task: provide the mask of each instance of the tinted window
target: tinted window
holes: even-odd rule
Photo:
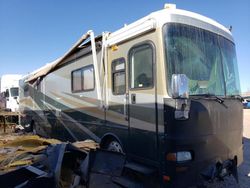
[[[219,40],[221,51],[222,61],[223,65],[224,79],[225,77],[226,93],[228,95],[239,95],[240,93],[240,83],[238,69],[236,55],[235,47],[233,43],[222,37],[220,37]]]
[[[126,89],[125,80],[125,61],[122,57],[121,59],[114,60],[112,63],[112,75],[113,85],[112,89],[114,94],[116,95],[120,95],[125,94]]]
[[[129,72],[130,78],[130,87],[133,88],[145,88],[152,87],[153,85],[153,50],[151,45],[147,44],[137,47],[133,48],[130,52]]]
[[[203,29],[182,24],[170,23],[164,26],[164,32],[165,52],[167,63],[168,82],[171,83],[172,74],[185,74],[189,79],[189,94],[192,95],[208,94],[224,96],[225,94],[230,95],[239,94],[240,92],[239,78],[234,44],[230,41],[221,36]],[[167,88],[171,91],[170,83]]]
[[[94,89],[94,71],[93,66],[89,66],[91,67],[84,68],[83,71],[83,90],[90,90]]]
[[[94,81],[94,69],[92,65],[91,66],[87,66],[77,70],[73,71],[72,71],[71,75],[72,79],[72,90],[73,92],[86,91],[93,90],[95,86]]]
[[[72,74],[72,91],[81,91],[82,89],[82,71],[80,68],[79,70],[73,71]]]

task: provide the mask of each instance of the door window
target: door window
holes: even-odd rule
[[[153,49],[151,45],[149,44],[145,44],[137,47],[132,48],[129,55],[129,61],[130,59],[129,66],[130,83],[130,87],[131,89],[142,88],[152,88],[153,86]]]

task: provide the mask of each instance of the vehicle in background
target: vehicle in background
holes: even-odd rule
[[[110,150],[125,153],[129,163],[125,167],[137,172],[137,177],[144,175],[148,177],[156,177],[160,185],[166,187],[187,187],[199,183],[203,178],[207,180],[220,179],[227,175],[233,174],[237,178],[237,166],[241,164],[243,159],[242,153],[243,109],[239,98],[240,86],[234,42],[231,32],[226,28],[215,21],[201,15],[183,10],[177,9],[172,5],[166,5],[165,9],[152,13],[147,16],[112,33],[106,32],[99,36],[94,37],[94,32],[90,31],[83,35],[71,49],[59,59],[33,74],[27,75],[22,82],[20,91],[22,98],[20,100],[25,111],[22,122],[30,124],[36,133],[70,141],[89,139],[99,142],[101,147]]]
[[[243,103],[243,107],[246,109],[250,109],[250,97],[244,97]]]
[[[13,112],[18,112],[19,110],[19,81],[22,77],[22,75],[16,74],[5,74],[7,75],[2,75],[1,80],[1,89],[0,91],[2,95],[5,99],[5,108]]]
[[[0,109],[5,109],[6,105],[6,101],[5,97],[3,93],[0,93]]]

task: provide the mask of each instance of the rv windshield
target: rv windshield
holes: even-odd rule
[[[239,77],[238,73],[236,56],[234,44],[226,38],[216,34],[196,27],[175,23],[170,23],[165,25],[163,29],[164,33],[165,51],[166,58],[168,83],[171,83],[172,74],[185,74],[189,79],[189,95],[203,95],[207,94],[212,95],[223,96],[240,95],[240,90]],[[168,91],[171,91],[170,84],[168,84]]]
[[[13,88],[10,88],[10,92],[12,97],[15,97],[19,95],[19,92],[17,87]]]

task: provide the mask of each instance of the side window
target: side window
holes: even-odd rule
[[[83,68],[72,71],[71,75],[72,83],[72,92],[89,91],[94,89],[95,87],[94,74],[94,70],[93,65],[91,65],[89,66],[83,67]]]
[[[81,91],[82,89],[82,70],[80,69],[73,71],[71,75],[72,77],[72,91],[74,92]]]
[[[126,82],[125,73],[125,59],[123,58],[119,58],[121,59],[117,59],[112,62],[112,90],[114,95],[120,95],[125,94],[126,89],[125,80]]]
[[[145,44],[132,48],[129,54],[129,77],[130,87],[131,89],[142,88],[149,88],[153,87],[153,49],[151,45],[149,44]]]
[[[93,66],[89,66],[85,68],[83,68],[83,91],[93,90],[95,85],[94,84],[94,70]]]

